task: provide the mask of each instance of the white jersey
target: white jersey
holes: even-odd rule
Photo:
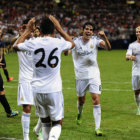
[[[62,51],[65,50],[71,49],[72,45],[70,42],[56,38],[48,37],[39,37],[35,39],[31,39],[23,43],[22,47],[20,47],[21,45],[18,46],[20,50],[28,50],[32,51],[33,59],[33,76],[32,85],[34,92],[41,93],[50,93],[62,91],[62,82],[60,74],[61,55]]]
[[[131,43],[129,46],[126,54],[135,56],[136,57],[136,61],[133,61],[132,70],[132,75],[140,75],[140,42],[139,44],[136,40],[135,42]]]
[[[18,51],[17,54],[18,54],[19,68],[19,83],[26,82],[31,82],[33,75],[32,59],[32,56],[30,51]],[[25,44],[21,43],[18,45],[19,48],[23,46]]]
[[[89,79],[94,78],[98,76],[99,78],[100,74],[99,69],[97,62],[97,55],[99,44],[99,43],[104,40],[102,40],[97,37],[98,36],[93,36],[89,41],[85,43],[84,41],[83,43],[82,37],[79,37],[74,39],[75,47],[72,51],[73,60],[74,64],[75,73],[76,77],[76,79]]]

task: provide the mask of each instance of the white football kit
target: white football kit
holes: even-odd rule
[[[71,49],[72,45],[70,42],[61,39],[49,37],[39,37],[35,39],[31,39],[24,43],[23,43],[22,47],[18,48],[21,50],[31,51],[33,56],[33,75],[32,86],[35,98],[35,102],[37,113],[39,116],[40,117],[46,117],[50,116],[52,120],[56,121],[58,118],[59,115],[59,119],[62,119],[64,115],[63,113],[64,107],[63,108],[62,91],[62,82],[60,74],[61,55],[62,51],[66,50]],[[54,101],[50,101],[50,99],[55,101],[55,100],[59,99],[57,100],[61,99],[60,102],[57,102],[60,104],[61,110],[52,115],[51,111],[45,111],[47,107],[48,106],[52,106],[52,108],[54,108],[58,106],[58,104],[53,104],[53,102]],[[59,95],[60,91],[61,93],[59,98],[56,98],[55,94],[53,93],[58,93]],[[45,103],[44,102],[44,98],[46,99],[46,103],[41,105],[41,102]],[[39,100],[39,98],[42,98],[42,101]],[[48,95],[50,94],[54,94],[54,95]],[[47,97],[47,96],[51,96],[52,97]]]
[[[31,82],[33,75],[32,59],[32,56],[30,51],[18,51],[17,54],[18,54],[19,68],[19,78],[18,93],[17,99],[18,103],[18,105],[28,104],[30,105],[34,105],[33,94],[32,89]],[[20,49],[21,46],[22,47],[23,44],[22,43],[18,45]]]
[[[140,88],[140,42],[139,44],[136,40],[135,42],[131,43],[129,46],[126,54],[135,56],[136,57],[136,61],[133,61],[132,68],[132,89],[135,90],[139,90]]]
[[[95,93],[100,94],[101,92],[101,86],[100,73],[99,68],[97,62],[97,55],[99,44],[102,40],[97,37],[98,36],[93,36],[87,43],[83,42],[82,37],[78,37],[74,39],[75,47],[72,51],[73,60],[74,64],[74,67],[76,79],[76,86],[77,96],[84,96],[86,90],[89,89],[90,94],[91,93]]]

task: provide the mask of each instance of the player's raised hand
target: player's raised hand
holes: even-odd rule
[[[56,29],[59,30],[62,28],[59,22],[54,16],[50,15],[49,18],[53,23]]]
[[[30,19],[26,27],[26,29],[30,31],[34,31],[35,29],[35,17],[34,17]]]
[[[104,32],[105,31],[99,31],[98,34],[99,36],[104,37],[106,36]]]

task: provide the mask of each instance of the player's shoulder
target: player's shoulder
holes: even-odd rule
[[[25,42],[32,42],[36,39],[33,37],[32,38],[26,39]]]
[[[66,41],[63,37],[59,36],[60,37],[52,38],[56,41]]]
[[[133,46],[137,45],[137,41],[135,41],[129,44],[130,47],[135,47]]]
[[[82,36],[77,36],[79,37],[75,37],[74,36],[73,41],[81,41],[82,40]]]
[[[100,37],[99,37],[95,35],[91,37],[91,40],[100,40]]]

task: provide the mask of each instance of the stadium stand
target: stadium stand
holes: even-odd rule
[[[78,35],[82,31],[78,29],[87,21],[90,21],[94,23],[96,28],[95,33],[102,29],[104,30],[112,44],[113,44],[113,48],[118,48],[118,49],[122,48],[126,49],[129,43],[135,40],[135,30],[136,26],[140,25],[140,4],[139,0],[133,0],[133,4],[128,1],[130,0],[104,0],[106,1],[100,0],[72,0],[39,0],[41,1],[35,0],[19,0],[21,1],[15,0],[0,0],[0,27],[7,31],[6,32],[4,39],[5,42],[9,42],[10,39],[18,33],[18,29],[20,26],[23,20],[30,16],[31,17],[35,16],[38,20],[46,14],[52,14],[58,17],[64,28],[69,34],[73,34]]]

